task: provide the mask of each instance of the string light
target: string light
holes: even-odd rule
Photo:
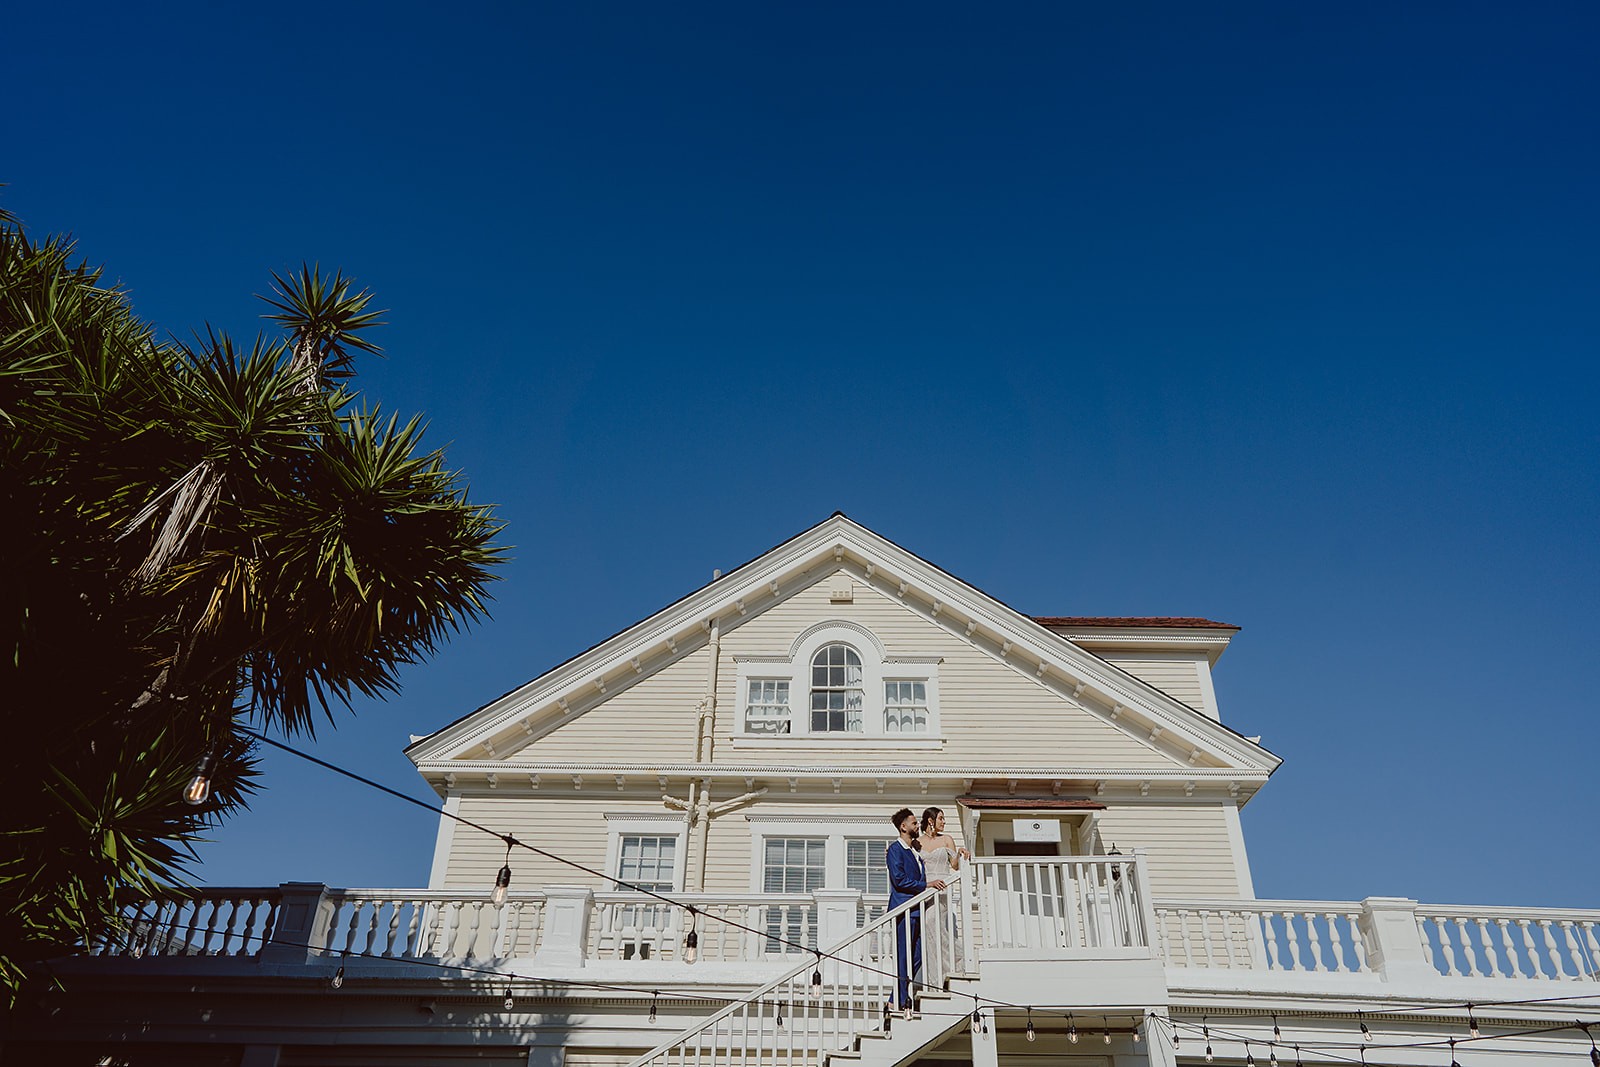
[[[1255,1067],[1256,1062],[1254,1058],[1250,1043],[1246,1039],[1245,1044],[1246,1056],[1245,1067]]]
[[[1202,1018],[1202,1035],[1205,1042],[1205,1049],[1204,1058],[1207,1063],[1213,1062],[1214,1058],[1213,1050],[1211,1044],[1209,1030],[1205,1015]]]
[[[1476,1039],[1480,1037],[1480,1029],[1474,1013],[1474,1005],[1469,1002],[1466,1006],[1468,1014],[1468,1019],[1469,1033],[1471,1038]]]
[[[811,988],[813,995],[820,995],[823,984],[823,980],[820,971],[821,955],[820,951],[816,951],[816,967],[811,978]]]
[[[1029,1007],[1025,1032],[1026,1040],[1031,1043],[1036,1041],[1036,1033],[1031,1014],[1031,1009]]]
[[[507,898],[512,875],[510,864],[510,856],[513,846],[517,843],[512,835],[503,835],[502,839],[506,845],[506,852],[504,864],[497,874],[491,896],[491,903],[495,905],[504,904]]]
[[[1279,1061],[1276,1055],[1275,1048],[1275,1044],[1269,1042],[1269,1067],[1279,1067]]]
[[[1595,1038],[1590,1029],[1590,1024],[1584,1023],[1580,1021],[1577,1025],[1581,1028],[1586,1036],[1590,1039],[1591,1043],[1590,1059],[1594,1067],[1600,1067],[1600,1045],[1597,1045]]]
[[[1275,1042],[1281,1041],[1281,1031],[1278,1022],[1278,1018],[1275,1013],[1271,1016],[1273,1025],[1272,1030]]]
[[[209,798],[211,793],[211,777],[215,763],[214,750],[208,750],[199,760],[194,774],[183,792],[183,798],[186,803],[196,806],[204,804]]]
[[[648,1017],[648,1021],[652,1024],[657,1023],[657,1006],[659,995],[659,991],[652,991],[652,999],[650,1005]]]
[[[1456,1038],[1450,1038],[1449,1041],[1451,1060],[1450,1067],[1461,1067],[1456,1057],[1455,1052]]]
[[[1299,1044],[1294,1045],[1296,1060],[1296,1067],[1303,1067]]]
[[[891,1034],[892,1024],[893,1012],[892,1014],[890,1003],[886,1000],[883,1010],[883,1015],[882,1030],[885,1035]]]
[[[330,980],[330,987],[335,990],[340,989],[344,983],[345,977],[345,966],[341,963]]]
[[[1142,1042],[1142,1029],[1147,1021],[1148,1016],[1142,1016],[1135,1019],[1133,1023],[1132,1034],[1132,1041],[1136,1046]]]
[[[1078,1043],[1079,1037],[1073,1016],[1069,1012],[1068,1019],[1069,1024],[1068,1033],[1068,1041],[1073,1044]]]
[[[688,911],[690,927],[684,941],[684,959],[687,964],[694,964],[698,959],[698,934],[695,926],[697,910],[694,906],[689,906]]]
[[[776,1006],[776,1027],[779,1031],[784,1029],[783,1006],[780,1001]]]
[[[503,1003],[504,1008],[507,1012],[514,1010],[515,1004],[512,988],[508,986],[505,991]]]
[[[1368,1043],[1372,1041],[1372,1035],[1367,1023],[1364,1018],[1364,1013],[1358,1011],[1359,1024],[1363,1043]]]
[[[1103,1042],[1108,1045],[1112,1043],[1112,1038],[1109,1026],[1103,1031]]]

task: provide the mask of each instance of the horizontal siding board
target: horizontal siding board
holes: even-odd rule
[[[588,761],[658,759],[664,762],[693,762],[697,710],[706,690],[708,650],[700,649],[625,688],[552,732],[519,748],[514,757],[517,761],[581,762]]]
[[[1192,708],[1214,714],[1214,710],[1207,707],[1199,676],[1200,662],[1205,654],[1166,651],[1132,652],[1120,650],[1109,650],[1096,653],[1108,662],[1144,681]]]

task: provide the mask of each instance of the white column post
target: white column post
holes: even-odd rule
[[[1361,902],[1362,911],[1360,921],[1368,964],[1388,982],[1429,983],[1440,977],[1438,972],[1428,960],[1416,922],[1417,901],[1405,898],[1369,897]]]
[[[990,1033],[972,1033],[969,1025],[972,1067],[998,1067],[998,1050],[999,1034],[993,1010],[985,1008],[980,1010],[983,1022],[988,1026]]]
[[[858,911],[862,896],[861,891],[856,889],[816,889],[812,893],[817,909],[817,942],[819,950],[826,951],[853,935],[858,928],[857,923]],[[823,973],[828,982],[840,980],[840,964],[834,961],[824,961]]]
[[[327,897],[327,887],[321,883],[280,883],[278,908],[271,939],[262,947],[259,958],[263,963],[284,964],[305,964],[321,955],[326,949],[335,906]]]
[[[593,891],[587,887],[547,885],[544,889],[545,900],[544,927],[539,948],[534,957],[539,964],[563,967],[582,967],[585,961],[589,926],[593,905]]]

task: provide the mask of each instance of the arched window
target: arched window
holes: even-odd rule
[[[818,650],[812,660],[811,699],[811,732],[862,732],[864,728],[862,660],[854,649],[842,643],[827,644]]]

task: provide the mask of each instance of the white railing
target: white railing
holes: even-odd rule
[[[1550,909],[1421,905],[1404,899],[1373,898],[1360,902],[1179,899],[1159,900],[1154,907],[1162,957],[1168,967],[1212,971],[1227,969],[1282,973],[1382,975],[1388,981],[1440,978],[1460,978],[1600,982],[1600,912]]]
[[[913,985],[938,990],[960,966],[956,951],[957,918],[948,890],[930,890],[871,922],[842,941],[800,961],[776,979],[675,1036],[630,1063],[627,1067],[686,1067],[690,1065],[783,1063],[787,1067],[822,1067],[829,1055],[849,1048],[860,1034],[880,1030],[897,996],[897,958],[911,958],[909,933],[920,916],[922,968]]]
[[[465,897],[458,891],[446,890],[328,890],[322,899],[333,906],[325,942],[309,946],[333,954],[361,955],[385,958],[472,961],[532,957],[537,950],[543,925],[544,901],[542,894],[516,894],[497,906],[481,895]]]
[[[819,909],[811,894],[673,894],[674,901],[697,908],[695,920],[699,962],[744,962],[774,959],[794,954],[791,944],[816,945]],[[596,893],[587,941],[587,958],[601,960],[680,961],[690,921],[688,911],[633,892]]]
[[[1308,901],[1162,900],[1154,906],[1162,955],[1170,967],[1248,969],[1261,971],[1370,973],[1359,903]]]
[[[978,957],[984,959],[1046,958],[1051,959],[1130,957],[1149,958],[1152,954],[1152,919],[1142,860],[1138,855],[1044,858],[980,857],[971,861],[978,921]]]
[[[1416,908],[1417,927],[1427,959],[1441,975],[1452,977],[1507,978],[1600,982],[1600,913],[1562,910],[1491,907],[1458,907],[1427,905]]]
[[[278,889],[259,888],[225,889],[218,888],[134,902],[121,909],[122,925],[92,949],[94,955],[114,957],[218,956],[254,957],[271,938],[278,918],[281,895]]]

